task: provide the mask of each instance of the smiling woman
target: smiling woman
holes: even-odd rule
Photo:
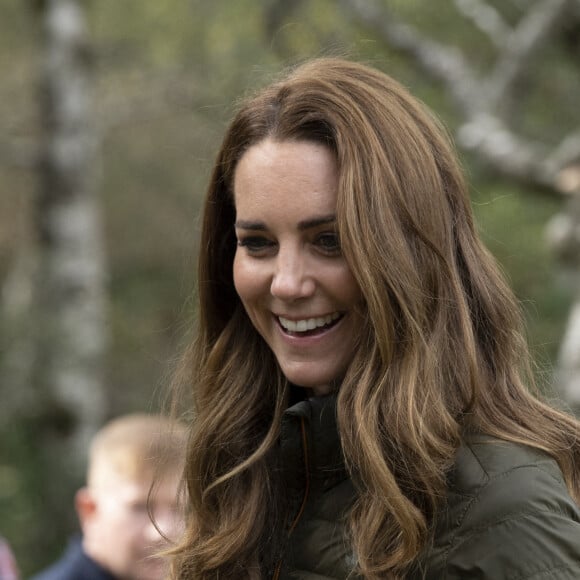
[[[328,394],[342,377],[353,355],[362,320],[360,315],[362,295],[346,261],[340,251],[335,217],[338,187],[335,155],[329,147],[308,141],[276,141],[267,139],[248,149],[238,164],[234,180],[234,197],[238,245],[233,266],[235,288],[250,320],[272,351],[285,377],[295,385],[309,388],[317,395]]]
[[[580,577],[580,430],[578,422],[532,395],[533,381],[517,303],[477,234],[461,169],[444,130],[424,107],[392,78],[370,67],[338,59],[319,59],[303,64],[244,103],[228,129],[216,161],[205,204],[198,275],[199,291],[197,336],[185,355],[180,381],[192,389],[195,404],[185,474],[190,504],[186,533],[172,555],[174,579],[349,579],[468,580],[569,580]]]

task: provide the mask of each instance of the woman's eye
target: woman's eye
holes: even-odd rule
[[[340,243],[339,238],[337,233],[329,232],[327,233],[319,234],[316,241],[317,245],[324,251],[328,253],[335,254],[341,253]]]
[[[260,253],[268,250],[275,245],[272,241],[264,237],[256,236],[249,236],[238,239],[238,246],[246,248],[249,253]]]

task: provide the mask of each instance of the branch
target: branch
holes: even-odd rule
[[[356,18],[363,25],[373,31],[389,45],[396,50],[413,58],[421,67],[424,72],[445,85],[458,106],[468,116],[472,115],[482,107],[479,103],[481,95],[478,89],[480,83],[476,78],[472,69],[459,50],[438,43],[430,39],[426,39],[411,27],[403,23],[389,10],[374,0],[340,0],[343,8]]]
[[[504,46],[504,40],[511,32],[509,25],[503,19],[496,9],[481,0],[455,0],[455,5],[459,13],[469,20],[481,31],[487,36],[490,42],[500,49]]]
[[[421,33],[404,23],[374,0],[341,0],[343,6],[365,26],[371,29],[390,47],[412,58],[424,72],[444,85],[457,104],[464,120],[457,131],[458,145],[463,149],[474,153],[499,173],[517,181],[557,195],[570,194],[569,180],[561,179],[563,169],[579,157],[579,136],[575,133],[568,136],[552,151],[544,144],[527,139],[510,128],[499,112],[498,98],[514,88],[514,84],[524,65],[545,41],[570,0],[540,0],[513,33],[490,80],[481,79],[474,75],[468,62],[458,50],[423,37]],[[496,90],[496,99],[489,99],[490,86]]]
[[[546,163],[553,167],[555,171],[562,171],[566,168],[574,164],[580,164],[580,128],[579,130],[565,137],[561,142],[554,150],[546,160]]]
[[[531,61],[534,55],[548,39],[570,5],[570,0],[540,0],[535,5],[522,19],[514,31],[507,37],[494,69],[486,82],[486,91],[489,109],[497,109],[508,95],[517,81],[525,71],[529,69]]]
[[[575,187],[570,187],[570,180],[562,179],[564,168],[577,159],[580,153],[580,146],[577,135],[572,135],[564,139],[560,145],[552,153],[544,144],[526,139],[516,134],[505,125],[499,117],[487,114],[481,114],[467,121],[457,131],[457,142],[462,149],[474,153],[499,173],[524,184],[552,193],[564,196],[573,193]]]

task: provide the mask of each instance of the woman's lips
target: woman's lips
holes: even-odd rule
[[[285,333],[292,336],[310,336],[324,332],[335,325],[345,315],[338,312],[333,313],[318,317],[312,317],[292,320],[282,316],[277,316],[278,323]]]

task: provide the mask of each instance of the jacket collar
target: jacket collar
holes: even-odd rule
[[[337,394],[331,394],[321,397],[316,397],[300,400],[287,409],[283,416],[280,441],[282,466],[287,482],[289,477],[301,479],[307,469],[312,488],[328,489],[348,477],[343,455],[341,442],[337,424],[336,408]]]

